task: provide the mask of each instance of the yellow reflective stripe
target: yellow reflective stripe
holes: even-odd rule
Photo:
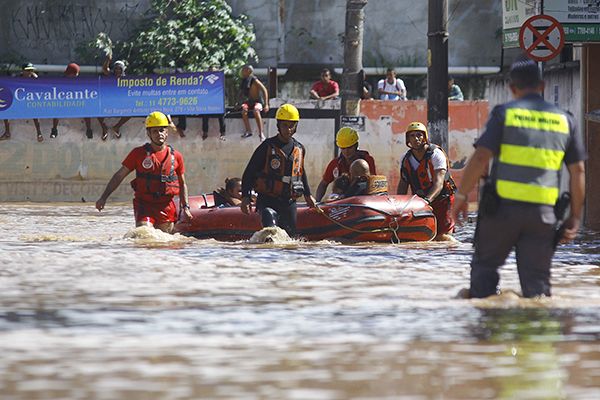
[[[546,187],[503,180],[497,180],[497,192],[500,197],[506,199],[538,204],[551,205],[553,206],[558,198],[559,194],[559,188],[553,187]]]
[[[505,144],[501,144],[500,150],[499,161],[508,164],[556,171],[560,169],[561,167],[564,156],[564,151],[547,149]]]
[[[505,126],[509,127],[513,127],[533,129],[541,131],[556,132],[565,134],[569,134],[569,126],[567,117],[565,115],[556,113],[516,108],[510,108],[506,110]]]

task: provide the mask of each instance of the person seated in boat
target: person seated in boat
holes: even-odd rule
[[[336,178],[333,183],[332,192],[327,199],[326,202],[336,201],[345,197],[343,196],[350,186],[350,176],[345,173]]]
[[[227,178],[225,181],[225,188],[222,187],[213,192],[214,200],[216,207],[223,207],[238,206],[241,204],[242,196],[241,192],[242,188],[242,179],[235,177],[233,178]]]
[[[348,127],[343,127],[336,133],[336,144],[340,149],[340,155],[329,162],[323,175],[322,179],[317,188],[316,195],[317,201],[321,201],[326,191],[329,184],[344,173],[350,173],[349,168],[352,162],[358,159],[363,159],[368,163],[370,174],[376,174],[376,168],[374,159],[367,151],[358,149],[359,145],[359,135],[356,130]]]
[[[374,175],[370,174],[369,165],[364,159],[357,159],[350,165],[350,177],[351,183],[345,194],[345,197],[364,195],[379,195],[388,194],[388,186],[386,177],[382,175]]]

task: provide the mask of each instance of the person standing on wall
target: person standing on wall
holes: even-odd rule
[[[393,68],[388,68],[386,74],[386,78],[382,79],[378,82],[378,86],[379,96],[380,100],[406,100],[406,88],[402,79],[396,78],[396,74]]]
[[[475,250],[471,263],[470,297],[481,298],[497,294],[499,279],[498,269],[505,261],[512,249],[516,248],[516,260],[523,297],[551,296],[550,271],[556,240],[569,241],[574,239],[580,226],[585,192],[585,171],[584,162],[587,158],[582,141],[576,130],[576,124],[572,115],[545,101],[542,96],[544,85],[537,63],[529,60],[522,60],[513,64],[510,71],[510,87],[514,100],[498,106],[493,109],[484,132],[475,145],[476,149],[465,167],[453,212],[454,217],[467,217],[467,195],[476,184],[479,178],[486,175],[489,161],[493,160],[490,176],[484,187],[479,206],[480,212],[474,245]],[[559,198],[561,167],[564,161],[569,174],[570,199],[570,214],[563,224],[563,230],[557,230],[557,215],[555,207]]]
[[[315,207],[315,201],[312,197],[304,167],[304,163],[306,152],[303,145],[292,137],[296,131],[299,119],[299,113],[296,107],[290,104],[283,104],[276,112],[278,135],[262,142],[254,152],[244,172],[242,179],[242,202],[240,206],[241,210],[244,214],[249,214],[253,188],[259,194],[256,203],[256,210],[261,213],[262,227],[278,226],[286,231],[290,237],[296,236],[297,205],[296,200],[303,196],[309,207]]]
[[[400,179],[397,189],[397,194],[403,195],[407,193],[410,186],[412,193],[423,198],[432,208],[437,221],[437,232],[435,240],[453,240],[449,236],[454,230],[455,223],[451,215],[451,208],[454,201],[455,184],[450,173],[448,157],[440,147],[429,142],[427,129],[422,122],[414,122],[408,125],[406,132],[406,144],[409,148],[402,160],[400,166]]]
[[[152,226],[163,231],[171,233],[177,220],[177,212],[173,197],[179,195],[180,207],[187,219],[192,219],[188,199],[188,192],[184,174],[185,170],[183,156],[167,144],[169,130],[175,130],[171,118],[160,112],[156,111],[148,115],[145,122],[146,130],[150,142],[133,149],[122,163],[121,167],[113,176],[107,185],[103,193],[96,203],[96,208],[101,211],[110,195],[116,190],[126,176],[132,171],[136,170],[136,178],[130,183],[135,192],[133,203],[136,226]]]

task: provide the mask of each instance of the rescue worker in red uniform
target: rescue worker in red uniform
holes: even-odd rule
[[[296,107],[290,104],[284,104],[276,112],[278,135],[262,142],[254,152],[244,172],[242,179],[242,202],[240,206],[241,210],[244,214],[249,214],[252,193],[254,189],[258,194],[256,205],[257,211],[261,213],[261,220],[263,227],[278,226],[286,231],[290,237],[294,237],[296,233],[297,208],[296,201],[300,196],[304,198],[309,207],[315,207],[315,201],[311,194],[304,168],[304,161],[306,153],[303,145],[293,138],[296,131],[299,119],[299,113]]]
[[[402,159],[400,167],[400,179],[397,189],[397,194],[403,195],[407,193],[409,186],[412,193],[421,197],[431,205],[437,221],[437,231],[436,240],[451,240],[450,234],[454,231],[455,224],[450,212],[454,200],[455,184],[450,174],[448,157],[440,147],[429,142],[427,128],[421,122],[413,122],[407,126],[406,137],[406,144],[410,149]]]
[[[96,203],[96,207],[99,211],[103,209],[108,198],[118,187],[126,176],[135,169],[136,178],[130,183],[135,192],[133,203],[136,222],[136,226],[148,225],[169,233],[173,231],[174,224],[177,219],[177,212],[173,197],[179,195],[180,201],[180,208],[188,220],[192,218],[188,203],[188,193],[184,175],[185,168],[182,155],[166,143],[169,131],[174,128],[170,118],[161,112],[155,111],[148,115],[145,124],[150,142],[133,149],[122,163],[122,167],[115,173],[107,185],[103,193]]]
[[[321,181],[317,187],[316,196],[316,201],[321,201],[326,192],[328,185],[344,173],[349,174],[352,162],[358,159],[364,159],[369,165],[370,175],[376,175],[376,168],[374,159],[366,150],[358,150],[359,142],[359,136],[357,131],[348,127],[343,127],[336,133],[336,144],[340,150],[340,155],[329,162],[327,166]]]

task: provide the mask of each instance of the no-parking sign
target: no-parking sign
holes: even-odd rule
[[[536,61],[547,61],[557,56],[561,51],[564,45],[565,39],[565,35],[562,25],[554,18],[547,15],[537,15],[530,18],[521,26],[519,34],[519,42],[520,46],[527,54],[531,58]]]

